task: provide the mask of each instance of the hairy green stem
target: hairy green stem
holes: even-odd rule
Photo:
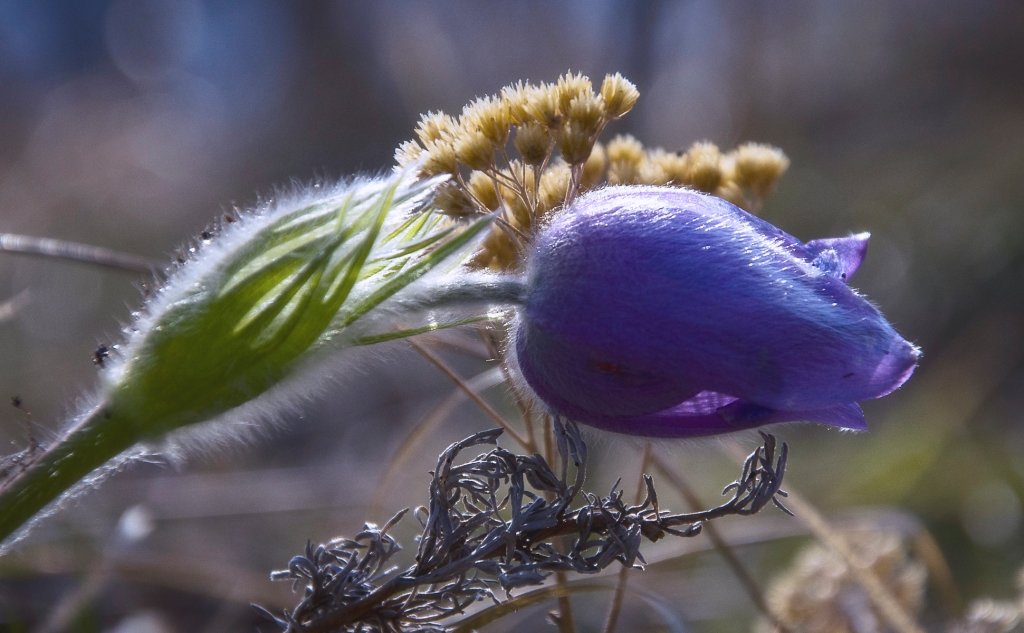
[[[23,463],[12,465],[0,487],[0,554],[16,539],[16,534],[33,519],[78,485],[88,485],[90,474],[137,443],[140,439],[131,424],[119,424],[111,418],[114,414],[101,404],[91,410],[47,447],[39,448],[37,453],[28,455]]]
[[[490,304],[504,306],[520,305],[525,301],[527,290],[525,279],[516,275],[485,272],[472,272],[461,270],[457,274],[421,284],[406,295],[405,300],[413,306],[421,308],[447,308],[480,304]]]

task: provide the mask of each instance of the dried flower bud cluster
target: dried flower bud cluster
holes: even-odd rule
[[[416,129],[417,140],[407,141],[398,147],[395,157],[400,166],[419,160],[423,176],[450,174],[453,179],[438,191],[434,205],[456,219],[499,211],[499,218],[473,263],[478,266],[508,269],[517,267],[521,250],[539,220],[580,193],[603,182],[606,170],[605,153],[596,142],[607,124],[629,112],[640,96],[635,86],[618,74],[606,76],[597,92],[590,79],[581,74],[566,73],[553,83],[529,84],[520,82],[503,88],[499,94],[480,98],[468,104],[457,118],[436,111],[423,115]]]
[[[1024,567],[1017,572],[1016,586],[1018,593],[1016,599],[1006,600],[997,600],[989,598],[984,598],[972,601],[962,619],[952,624],[948,629],[948,633],[1018,633],[1024,629]]]
[[[759,211],[765,200],[789,165],[789,161],[780,149],[763,144],[746,143],[724,154],[716,145],[706,141],[694,143],[687,151],[669,152],[659,148],[646,149],[638,140],[628,135],[615,137],[607,145],[608,167],[607,179],[610,184],[641,184],[686,186],[717,196],[751,212]]]
[[[772,611],[784,624],[804,633],[852,633],[863,630],[864,622],[882,622],[880,614],[874,613],[870,600],[855,576],[837,554],[817,543],[804,550],[791,570],[774,582],[766,596]],[[927,576],[925,565],[911,557],[899,535],[878,530],[848,532],[845,537],[859,567],[873,571],[894,599],[910,614],[917,614],[923,605]],[[759,630],[771,631],[776,629],[765,623]]]
[[[518,268],[523,244],[528,241],[539,221],[555,209],[565,206],[581,193],[603,184],[638,184],[686,186],[721,197],[749,211],[756,212],[790,163],[780,149],[750,142],[724,154],[711,142],[697,142],[684,152],[670,152],[660,148],[648,148],[631,136],[617,136],[604,146],[598,141],[607,124],[631,111],[639,96],[636,87],[618,73],[606,76],[596,92],[590,79],[581,74],[566,73],[553,83],[529,84],[520,82],[503,88],[499,95],[480,98],[467,105],[458,118],[437,111],[424,114],[416,128],[417,139],[400,144],[394,156],[400,167],[419,160],[424,177],[449,173],[453,178],[437,192],[435,205],[451,217],[460,218],[499,211],[499,218],[472,263],[476,266],[507,270]]]

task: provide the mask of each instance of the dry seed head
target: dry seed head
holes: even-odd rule
[[[470,194],[474,197],[485,207],[490,210],[496,210],[500,204],[498,193],[495,188],[494,179],[488,174],[481,171],[472,171],[466,184]]]
[[[501,171],[505,178],[513,180],[519,183],[528,190],[532,190],[535,186],[535,174],[534,170],[529,168],[525,163],[519,160],[509,160],[507,168]]]
[[[511,196],[518,196],[521,191],[531,192],[535,191],[536,174],[538,170],[520,160],[508,160],[507,167],[496,172],[496,177],[499,184],[499,193],[503,200]]]
[[[557,127],[561,119],[558,107],[558,90],[553,84],[543,83],[537,86],[528,85],[526,89],[526,100],[524,107],[526,116],[522,121],[532,120],[552,128]]]
[[[721,153],[716,145],[706,141],[694,143],[685,155],[686,163],[686,183],[703,192],[712,193],[717,189],[722,180]]]
[[[426,146],[433,142],[444,139],[450,138],[454,133],[457,127],[456,121],[451,116],[439,111],[436,112],[432,111],[422,115],[415,129],[416,134],[422,144]]]
[[[604,179],[606,164],[606,153],[601,143],[595,143],[589,156],[583,166],[581,182],[581,188],[586,191],[596,186]]]
[[[422,174],[427,177],[443,174],[457,174],[458,163],[455,151],[450,141],[438,139],[425,144],[425,150],[423,154],[423,161]]]
[[[498,209],[503,218],[472,264],[515,268],[521,249],[516,234],[509,226],[529,234],[540,216],[564,203],[570,183],[578,189],[572,194],[607,183],[640,183],[643,171],[649,181],[665,182],[664,169],[647,165],[643,146],[631,137],[619,137],[606,148],[597,144],[598,136],[611,119],[620,117],[635,105],[638,95],[635,86],[618,74],[606,76],[598,96],[590,79],[581,73],[566,72],[553,83],[530,84],[522,81],[502,88],[498,96],[479,97],[464,107],[458,119],[437,111],[422,115],[416,127],[416,140],[403,143],[394,154],[401,166],[419,160],[422,176],[445,174],[460,176],[438,192],[436,205],[455,218]],[[519,160],[508,160],[505,149],[511,135]]]
[[[395,159],[400,166],[421,160],[423,176],[468,173],[461,196],[456,194],[454,183],[439,194],[440,205],[454,216],[502,208],[506,222],[528,233],[542,214],[562,204],[574,173],[580,192],[603,184],[645,184],[689,186],[711,193],[751,211],[756,211],[790,163],[782,152],[770,146],[748,143],[724,155],[710,142],[695,143],[686,153],[647,149],[632,136],[617,136],[603,148],[596,140],[606,124],[632,110],[639,96],[636,86],[617,73],[605,76],[597,96],[589,79],[581,73],[566,72],[554,83],[529,84],[522,81],[502,88],[500,95],[477,98],[465,107],[457,120],[439,111],[422,115],[415,132],[420,141],[406,141],[396,150]],[[496,229],[490,244],[502,245],[501,255],[482,254],[473,261],[503,262],[502,267],[512,267],[519,251],[508,229]],[[504,150],[510,135],[521,160],[507,161]],[[553,143],[558,143],[560,158],[553,154]]]
[[[580,124],[574,121],[567,121],[560,129],[558,141],[560,151],[565,161],[571,164],[582,164],[588,157],[594,141],[592,134]]]
[[[517,127],[513,141],[515,148],[524,162],[529,165],[536,166],[542,164],[548,157],[551,144],[551,135],[546,127],[534,121],[527,121]]]
[[[567,113],[567,120],[571,123],[576,123],[591,136],[596,136],[606,121],[604,104],[602,100],[592,93],[589,93],[572,98]]]
[[[685,156],[678,152],[669,152],[659,149],[648,151],[648,162],[653,163],[663,175],[666,184],[673,184],[679,186],[688,184],[687,160]]]
[[[414,162],[422,156],[424,152],[424,148],[416,141],[408,140],[399,145],[395,152],[394,157],[396,164],[400,167],[405,167]]]
[[[454,141],[454,151],[458,160],[471,169],[480,170],[486,170],[494,167],[494,157],[496,146],[483,132],[477,131],[461,130]]]
[[[464,108],[460,122],[464,128],[479,131],[496,146],[504,145],[507,139],[512,121],[509,104],[504,100],[493,96],[488,96],[472,102]]]
[[[639,93],[636,87],[619,73],[612,75],[606,75],[601,85],[601,95],[607,114],[611,118],[619,118],[631,110],[639,98]]]
[[[645,162],[644,147],[637,139],[629,135],[618,135],[607,144],[608,178],[609,184],[635,184],[639,182],[640,171],[641,165]]]
[[[640,163],[634,184],[657,185],[666,185],[670,184],[670,179],[661,162],[656,158],[665,154],[664,150],[657,149],[651,152],[655,157],[653,160],[649,155]]]
[[[596,97],[593,92],[592,84],[589,78],[580,73],[574,75],[570,71],[558,78],[555,88],[557,93],[558,112],[564,117],[570,116],[572,101],[577,98],[584,97]]]
[[[434,201],[434,206],[447,215],[454,218],[463,218],[478,214],[480,210],[464,189],[454,182],[450,181],[439,186],[436,191]]]
[[[638,184],[642,181],[640,179],[641,165],[622,161],[610,161],[608,166],[607,177],[608,184],[612,185],[633,184]]]
[[[732,154],[735,179],[740,186],[750,188],[755,195],[764,198],[769,194],[780,176],[788,169],[790,161],[780,149],[768,145],[753,143],[746,143],[738,147]]]
[[[638,166],[644,158],[644,149],[642,143],[630,135],[617,135],[607,144],[607,156],[609,161],[613,163],[618,162],[623,162]]]
[[[509,270],[514,268],[518,261],[518,257],[516,247],[504,229],[496,225],[491,227],[490,231],[484,239],[480,249],[473,259],[471,265],[481,268],[490,268],[496,270]]]
[[[521,81],[502,88],[500,95],[501,100],[507,107],[512,124],[519,125],[531,119],[525,107],[529,100],[529,92],[534,87]]]
[[[503,188],[502,193],[502,199],[506,209],[509,223],[518,228],[525,230],[529,230],[533,225],[533,210],[528,206],[522,197],[507,189]]]

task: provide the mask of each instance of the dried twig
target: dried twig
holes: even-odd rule
[[[97,246],[62,240],[7,233],[0,233],[0,251],[24,254],[75,261],[135,273],[154,273],[161,269],[162,264],[146,258]]]
[[[287,632],[361,631],[365,632],[444,631],[443,623],[479,600],[499,601],[498,589],[507,595],[518,588],[540,584],[555,572],[596,573],[616,561],[627,567],[644,565],[640,547],[642,540],[656,541],[667,535],[692,536],[700,533],[702,522],[724,516],[753,514],[772,502],[780,508],[781,484],[788,449],[784,443],[777,451],[772,435],[745,460],[740,479],[724,488],[732,497],[720,506],[700,512],[674,514],[660,509],[651,478],[644,476],[644,499],[628,506],[617,488],[601,498],[584,491],[586,447],[575,425],[556,423],[556,442],[562,462],[557,473],[541,455],[517,455],[499,446],[462,464],[455,464],[459,454],[470,447],[497,442],[501,429],[480,432],[450,446],[441,455],[430,486],[429,507],[417,513],[423,525],[414,565],[399,573],[388,565],[401,546],[388,532],[406,511],[400,512],[381,528],[369,524],[353,539],[338,539],[316,547],[308,544],[305,553],[292,559],[287,569],[273,574],[272,579],[291,580],[303,590],[303,598],[294,610],[270,616]],[[571,545],[563,552],[554,547],[550,539],[570,534]]]

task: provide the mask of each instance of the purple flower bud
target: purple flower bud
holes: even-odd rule
[[[581,197],[540,232],[527,261],[527,295],[513,330],[518,365],[525,381],[554,413],[606,430],[634,435],[672,437],[711,435],[788,421],[808,421],[849,429],[867,428],[858,401],[884,396],[899,387],[912,373],[921,352],[899,335],[876,308],[845,284],[865,255],[868,234],[803,242],[721,199],[678,188],[623,186],[604,188]]]

